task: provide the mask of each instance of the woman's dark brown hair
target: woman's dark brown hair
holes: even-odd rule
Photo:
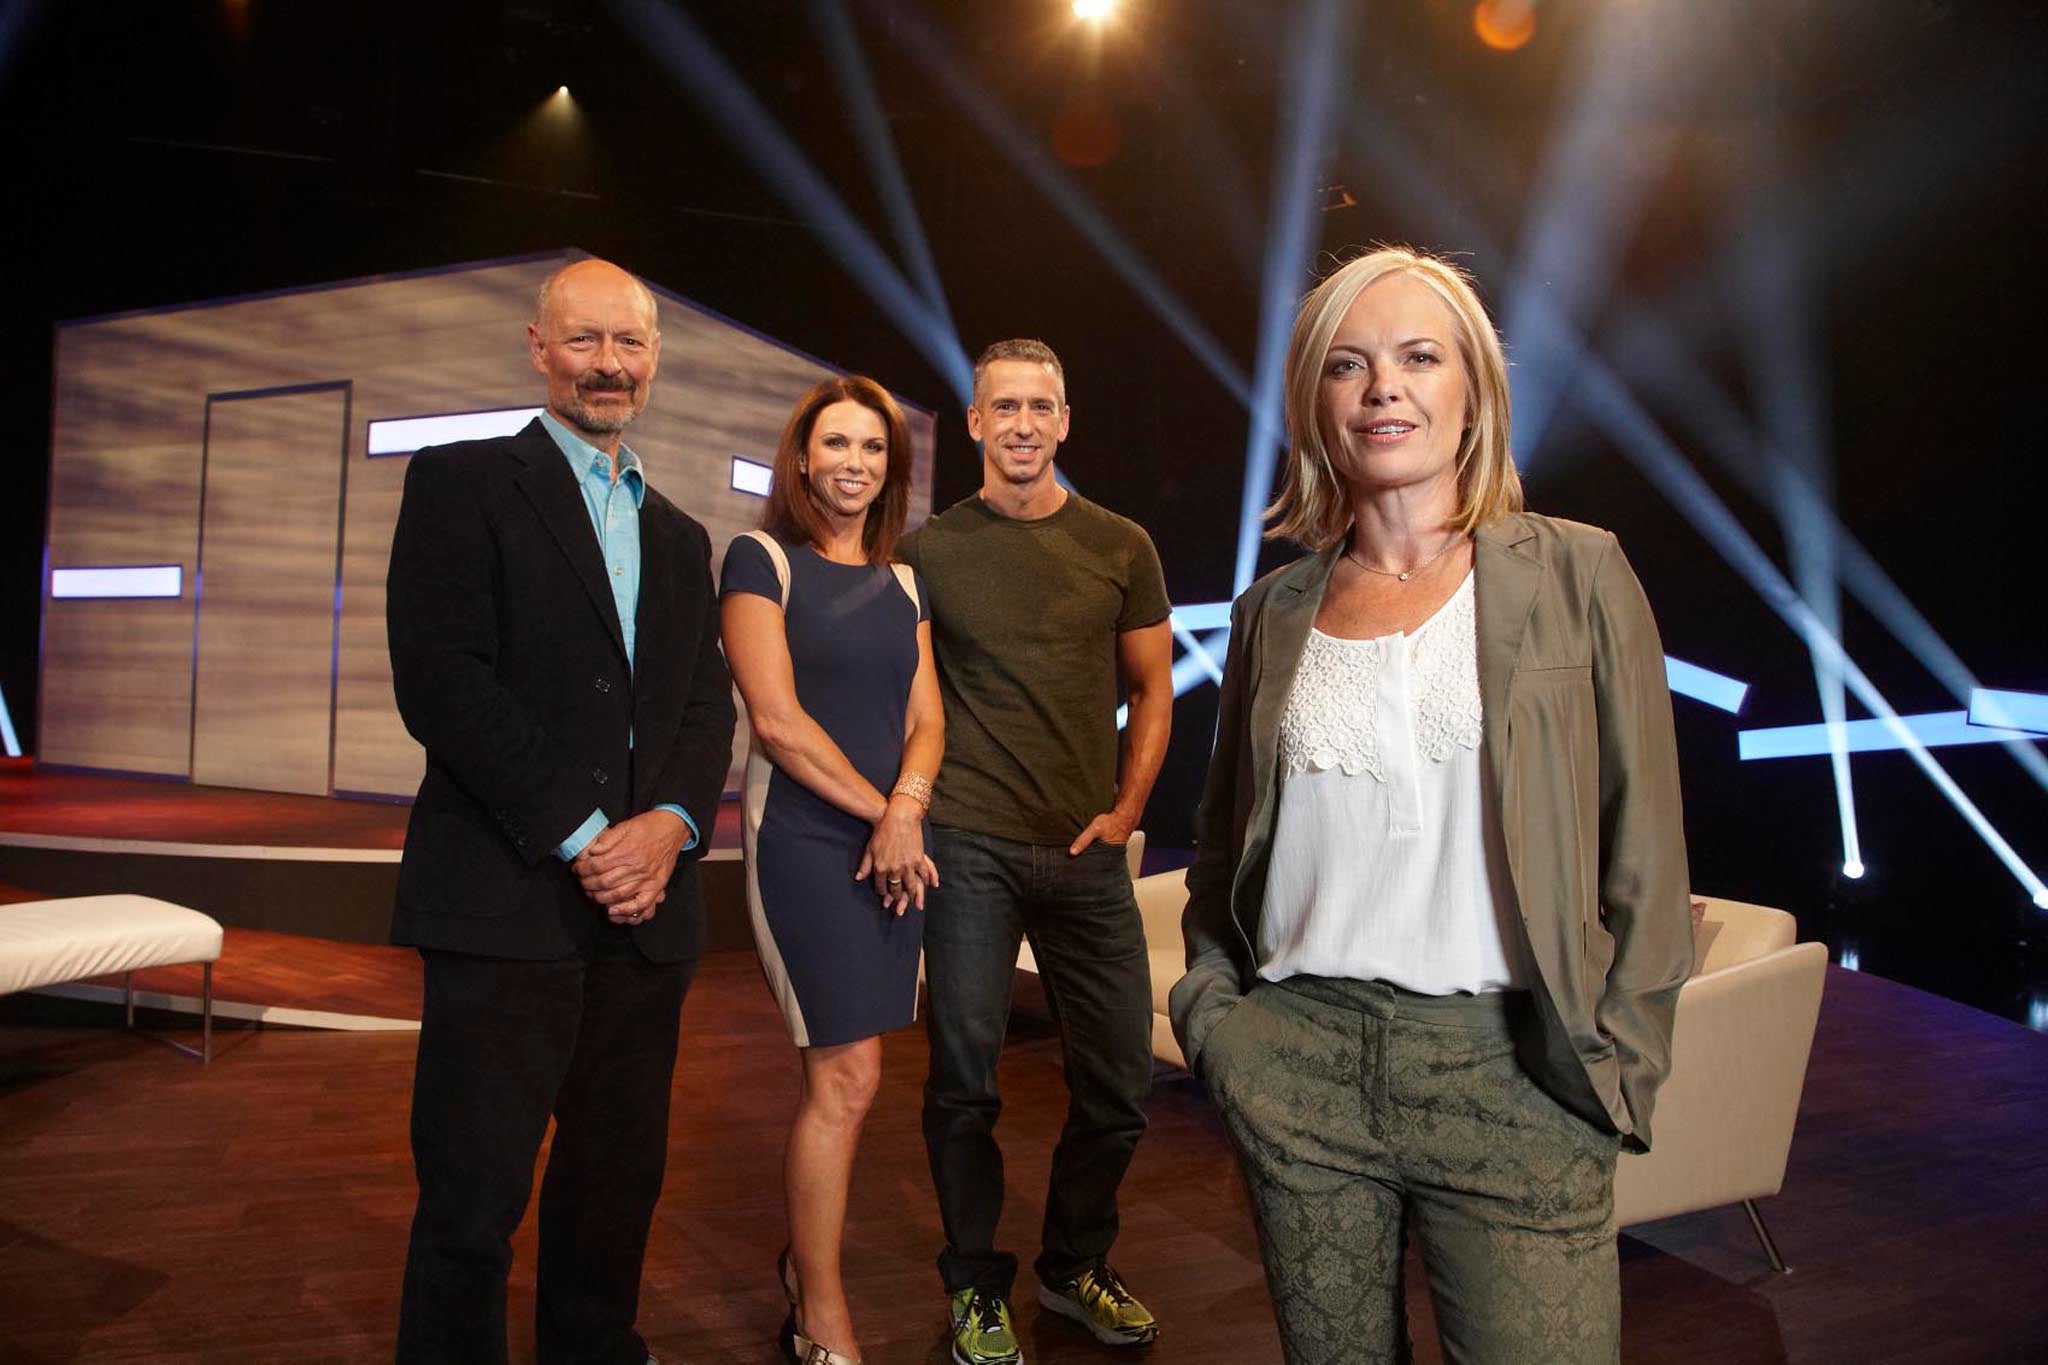
[[[862,375],[831,377],[810,388],[798,402],[781,436],[773,463],[772,481],[760,527],[783,540],[819,547],[825,533],[826,519],[800,469],[819,413],[837,402],[852,401],[882,417],[887,441],[886,471],[881,492],[869,509],[863,531],[863,547],[870,564],[889,563],[907,517],[911,477],[911,454],[907,423],[897,403],[879,383]]]

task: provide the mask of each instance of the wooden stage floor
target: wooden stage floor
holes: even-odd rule
[[[110,1007],[15,996],[0,1002],[0,1361],[252,1362],[389,1360],[412,1187],[405,1132],[413,1046],[409,1035],[225,1029],[209,1068],[117,1027]],[[2040,1362],[2048,1355],[2048,1037],[1886,981],[1831,969],[1786,1190],[1766,1208],[1793,1274],[1771,1274],[1736,1208],[1634,1228],[1622,1240],[1627,1362]],[[640,1325],[663,1360],[769,1362],[781,1306],[770,1268],[782,1238],[777,1166],[795,1081],[793,1057],[750,954],[709,956],[686,1006],[667,1188],[651,1239]],[[1184,1365],[1238,1365],[1279,1359],[1245,1202],[1216,1117],[1194,1081],[1163,1069],[1155,1083],[1151,1126],[1126,1184],[1117,1264],[1165,1324],[1152,1359]],[[850,1287],[875,1365],[945,1360],[933,1256],[940,1238],[917,1124],[924,1046],[914,1029],[887,1039],[884,1083],[861,1152],[846,1244]],[[1064,1109],[1057,1039],[1038,1000],[1023,991],[1003,1067],[1009,1196],[1002,1237],[1030,1259],[1046,1167]],[[1045,1365],[1120,1360],[1035,1306],[1027,1273],[1018,1300],[1027,1359]],[[342,945],[361,960],[351,1000],[369,1013],[396,1014],[417,984],[409,953]],[[272,962],[240,978],[251,991],[322,975],[316,940],[266,944]],[[513,1360],[531,1360],[532,1219],[521,1232],[512,1286]],[[1411,1277],[1411,1312],[1428,1317],[1419,1277]],[[1438,1358],[1427,1335],[1417,1359]]]

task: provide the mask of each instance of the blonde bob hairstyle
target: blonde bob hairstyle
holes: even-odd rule
[[[1285,422],[1289,438],[1288,468],[1280,495],[1264,512],[1267,538],[1289,538],[1317,551],[1335,544],[1348,533],[1353,517],[1345,489],[1332,466],[1318,401],[1323,369],[1338,326],[1361,292],[1387,275],[1405,272],[1429,287],[1450,313],[1468,387],[1468,421],[1456,455],[1458,504],[1447,527],[1464,533],[1523,507],[1523,494],[1510,449],[1510,402],[1505,359],[1499,338],[1466,270],[1437,256],[1398,246],[1380,246],[1345,263],[1321,281],[1304,299],[1292,330],[1284,372]]]

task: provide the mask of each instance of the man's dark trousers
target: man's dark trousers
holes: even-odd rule
[[[1060,1029],[1071,1104],[1052,1163],[1037,1271],[1041,1283],[1055,1284],[1106,1257],[1119,1229],[1115,1195],[1146,1123],[1144,1104],[1150,1088],[1152,1016],[1148,954],[1123,847],[1098,842],[1074,857],[1064,847],[1032,845],[942,826],[935,828],[933,856],[945,881],[928,893],[925,942],[930,1066],[924,1101],[923,1128],[947,1241],[937,1263],[948,1292],[971,1287],[1008,1298],[1016,1275],[1017,1257],[993,1247],[1004,1191],[1003,1161],[993,1133],[1001,1107],[996,1071],[1007,1025],[1020,938],[1027,934]]]
[[[424,949],[427,998],[415,1077],[411,1134],[420,1196],[409,1248],[402,1302],[398,1359],[402,1362],[504,1362],[506,1358],[506,1277],[512,1260],[509,1241],[529,1200],[535,1160],[551,1114],[557,1123],[541,1193],[536,1338],[541,1362],[642,1365],[646,1345],[633,1330],[645,1242],[663,1178],[678,1017],[695,963],[651,964],[622,932],[605,929],[574,959],[533,963]]]

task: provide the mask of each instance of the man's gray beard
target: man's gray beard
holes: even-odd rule
[[[594,435],[610,435],[622,431],[639,413],[630,405],[616,415],[600,414],[588,406],[578,391],[565,406],[565,413],[579,430]]]

